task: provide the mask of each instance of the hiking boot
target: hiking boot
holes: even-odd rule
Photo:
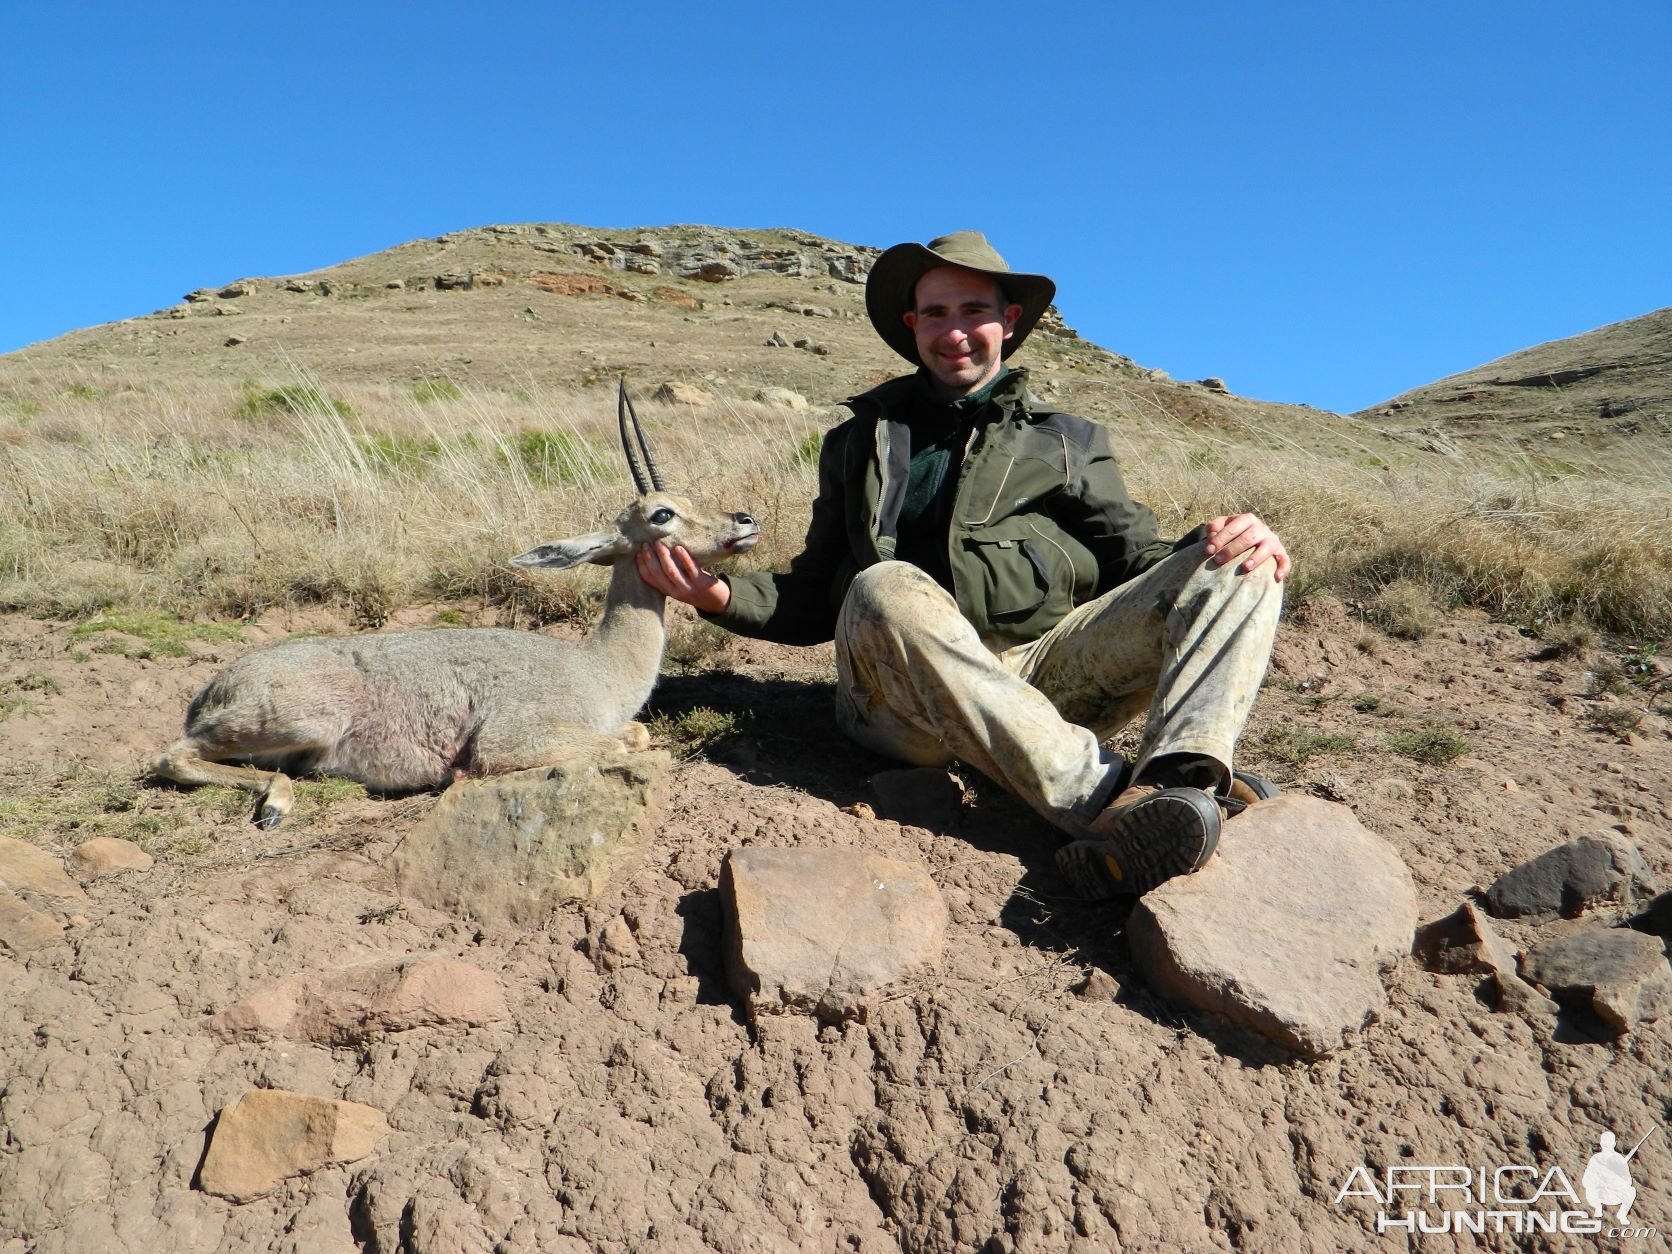
[[[1196,871],[1210,859],[1218,844],[1222,820],[1221,805],[1208,793],[1193,787],[1163,787],[1136,783],[1122,792],[1091,823],[1091,836],[1065,844],[1056,854],[1057,868],[1077,894],[1093,901],[1118,896],[1141,896],[1170,878]]]
[[[1277,797],[1281,792],[1276,785],[1263,777],[1247,772],[1235,771],[1231,782],[1225,793],[1218,800],[1227,817],[1235,816],[1257,802]]]

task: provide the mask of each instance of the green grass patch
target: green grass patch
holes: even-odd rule
[[[614,472],[614,462],[601,451],[578,437],[563,431],[525,431],[513,438],[512,447],[516,457],[533,480],[544,485],[585,485],[609,478]]]
[[[428,377],[418,381],[412,388],[412,397],[420,403],[450,402],[462,399],[464,392],[451,380],[444,377]]]
[[[347,403],[330,397],[314,384],[293,384],[270,389],[248,391],[233,412],[233,418],[249,420],[286,415],[324,415],[335,414],[342,417],[351,417],[354,411]]]
[[[217,643],[242,641],[243,630],[235,624],[211,623],[185,623],[174,617],[157,611],[135,610],[98,615],[76,626],[70,633],[71,641],[87,641],[92,652],[112,653],[137,659],[192,656],[191,642]],[[71,650],[76,660],[87,660],[83,650]]]
[[[658,714],[649,720],[647,727],[655,741],[670,741],[687,756],[698,754],[739,731],[740,719],[736,713],[718,711],[706,706],[698,706],[677,715]]]
[[[1351,752],[1358,746],[1354,737],[1342,734],[1321,732],[1312,729],[1289,726],[1268,728],[1261,736],[1258,743],[1265,754],[1290,766],[1297,766],[1315,757]]]
[[[1466,755],[1472,747],[1469,739],[1442,722],[1431,721],[1420,728],[1394,733],[1387,737],[1386,744],[1396,752],[1429,765],[1445,766]]]
[[[823,433],[813,432],[804,436],[797,446],[792,460],[797,466],[816,467],[822,450]]]
[[[355,442],[368,462],[378,469],[399,472],[411,472],[419,470],[436,460],[443,453],[443,445],[437,440],[387,434],[360,436]]]

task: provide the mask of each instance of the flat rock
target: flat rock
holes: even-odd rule
[[[25,956],[66,944],[62,926],[51,916],[32,907],[15,894],[0,888],[0,946],[18,956]]]
[[[1226,824],[1217,855],[1201,872],[1172,880],[1139,900],[1126,929],[1138,966],[1152,987],[1166,995],[1245,1025],[1302,1054],[1319,1057],[1343,1046],[1348,1033],[1360,1029],[1387,1005],[1380,974],[1411,948],[1416,918],[1416,896],[1409,872],[1389,844],[1366,829],[1345,806],[1311,797],[1286,795],[1255,805]]]
[[[806,411],[809,407],[809,403],[805,397],[794,390],[779,386],[769,386],[757,390],[754,397],[757,401],[786,408],[796,412]],[[787,339],[783,346],[788,346]]]
[[[502,992],[494,976],[470,963],[432,956],[360,964],[322,977],[314,974],[287,976],[207,1021],[209,1030],[224,1039],[283,1036],[328,1045],[354,1045],[384,1033],[426,1026],[460,1025],[479,1026],[503,1019],[507,1013]]]
[[[1531,950],[1521,961],[1522,977],[1548,990],[1561,1005],[1591,1009],[1619,1035],[1641,1022],[1652,1021],[1672,1011],[1672,971],[1662,939],[1629,928],[1598,928],[1552,938]]]
[[[0,886],[17,892],[34,894],[60,902],[87,902],[86,894],[64,870],[56,857],[25,841],[0,836]]]
[[[826,1021],[866,1020],[872,1000],[883,989],[937,966],[948,916],[941,895],[924,868],[852,850],[751,848],[731,851],[721,865],[720,888],[727,915],[727,964],[729,979],[753,1015],[791,1010],[809,1012]]]
[[[270,1191],[287,1178],[367,1156],[389,1128],[382,1111],[357,1103],[320,1098],[282,1090],[251,1089],[219,1112],[197,1180],[202,1191],[237,1202],[249,1201]]]
[[[90,879],[125,870],[149,870],[154,864],[154,858],[132,842],[109,837],[96,837],[79,844],[69,857],[76,870]]]
[[[1503,874],[1485,892],[1487,907],[1498,918],[1522,918],[1534,922],[1562,917],[1572,918],[1601,904],[1618,903],[1629,906],[1653,891],[1651,872],[1635,845],[1615,832],[1587,835],[1551,849]]]
[[[616,862],[654,827],[665,800],[665,779],[672,760],[665,751],[629,752],[614,738],[584,734],[575,737],[564,761],[554,766],[454,784],[396,849],[389,862],[401,891],[431,906],[483,921],[529,924],[543,922],[563,901],[592,898],[605,886]]]
[[[713,403],[715,397],[705,390],[690,384],[668,381],[661,384],[652,394],[651,399],[663,404],[670,405],[700,406]]]

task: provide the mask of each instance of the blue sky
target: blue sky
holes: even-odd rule
[[[1403,3],[857,3],[827,6],[641,3],[371,3],[13,5],[4,23],[9,64],[0,85],[1,353],[74,329],[166,307],[188,290],[244,276],[300,272],[452,229],[502,222],[787,226],[879,247],[963,228],[984,229],[1014,267],[1052,274],[1066,321],[1090,339],[1182,378],[1220,375],[1241,394],[1350,411],[1511,351],[1672,305],[1672,4],[1665,0],[1407,0]]]

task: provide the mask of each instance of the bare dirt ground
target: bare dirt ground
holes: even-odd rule
[[[240,644],[197,645],[182,659],[90,651],[65,625],[0,618],[0,680],[37,677],[0,727],[0,830],[63,856],[92,833],[128,834],[154,849],[156,867],[92,881],[63,956],[0,961],[0,1251],[387,1251],[1348,1249],[1406,1236],[1375,1237],[1376,1202],[1339,1193],[1355,1168],[1429,1164],[1558,1166],[1575,1183],[1605,1128],[1628,1144],[1656,1127],[1634,1161],[1635,1224],[1672,1228],[1672,1047],[1664,1020],[1616,1041],[1583,1016],[1531,1020],[1490,1011],[1470,977],[1432,975],[1407,959],[1389,976],[1390,1009],[1342,1053],[1311,1063],[1155,997],[1133,970],[1123,935],[1125,908],[1073,902],[1052,869],[1052,833],[992,788],[972,779],[961,811],[935,829],[851,813],[885,763],[843,742],[829,713],[829,653],[732,642],[710,659],[723,669],[666,677],[652,704],[670,716],[701,705],[737,715],[736,730],[680,764],[658,836],[594,903],[561,910],[541,929],[478,926],[399,900],[383,862],[433,797],[384,800],[306,789],[290,823],[268,834],[249,826],[243,800],[150,785],[142,765],[176,734],[193,691],[242,648],[325,622],[317,614],[268,615]],[[1597,653],[1551,658],[1513,628],[1462,615],[1415,643],[1368,630],[1337,602],[1314,598],[1289,614],[1243,762],[1294,789],[1343,801],[1411,866],[1426,921],[1509,868],[1570,836],[1613,828],[1636,841],[1663,887],[1672,887],[1672,736],[1663,717],[1599,714],[1662,702]],[[942,970],[843,1028],[788,1015],[750,1026],[726,988],[719,956],[718,866],[726,850],[747,845],[852,847],[925,864],[952,918]],[[205,1019],[281,975],[319,976],[358,961],[405,953],[466,958],[502,982],[510,1017],[482,1029],[415,1028],[337,1049],[288,1040],[226,1043],[204,1031]],[[393,1127],[371,1158],[292,1179],[270,1196],[237,1206],[192,1188],[214,1114],[248,1086],[283,1087],[377,1106]],[[1469,743],[1450,765],[1427,765],[1390,749],[1388,736],[1438,723]],[[1485,1237],[1493,1247],[1568,1249],[1581,1237]],[[600,948],[600,932],[624,919],[637,952]],[[1567,923],[1501,926],[1518,948]],[[1423,1248],[1475,1247],[1477,1237],[1420,1237]],[[1655,1249],[1660,1237],[1604,1243]]]

